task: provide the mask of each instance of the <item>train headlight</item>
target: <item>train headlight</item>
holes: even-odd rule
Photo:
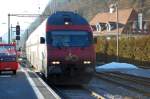
[[[91,61],[85,61],[82,63],[87,64],[91,64]]]
[[[58,61],[53,61],[50,63],[55,64],[60,64],[60,62]]]
[[[65,25],[69,25],[69,22],[65,22]]]

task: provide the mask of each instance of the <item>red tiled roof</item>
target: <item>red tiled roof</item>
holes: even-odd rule
[[[105,23],[110,22],[108,21],[115,22],[117,20],[116,16],[116,12],[112,13],[106,12],[108,13],[98,13],[90,22],[91,25],[93,25],[99,22]],[[126,24],[127,21],[133,9],[131,8],[132,9],[128,9],[118,10],[118,17],[119,23]]]
[[[98,13],[90,22],[91,25],[96,25],[98,23],[105,23],[112,22],[116,22],[117,20],[116,12],[111,13],[107,12],[103,13]],[[133,10],[133,8],[128,9],[118,10],[118,23],[126,25],[124,24],[127,24],[129,18]],[[119,31],[121,33],[123,29],[124,28],[120,28]],[[117,30],[114,30],[110,32],[114,32]],[[103,31],[102,33],[106,32],[107,31]]]

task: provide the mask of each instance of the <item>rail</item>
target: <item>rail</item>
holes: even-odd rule
[[[112,83],[114,83],[118,85],[122,86],[128,89],[135,91],[144,95],[145,96],[150,96],[150,89],[149,84],[150,86],[148,79],[149,78],[143,78],[136,76],[128,75],[120,73],[108,72],[110,73],[106,72],[108,73],[97,73],[95,74],[96,76],[97,77],[104,80],[108,81]]]

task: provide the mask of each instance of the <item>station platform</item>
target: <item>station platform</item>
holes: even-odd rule
[[[2,74],[0,76],[0,99],[61,99],[46,83],[46,82],[43,81],[36,73],[32,71],[28,68],[24,67],[20,65],[16,75],[12,75],[12,72],[10,71],[6,72],[2,72]]]

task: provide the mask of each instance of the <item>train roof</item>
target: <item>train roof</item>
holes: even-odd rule
[[[83,17],[76,13],[69,11],[59,11],[55,13],[48,17],[47,25],[64,25],[64,22],[68,22],[72,24],[73,25],[88,25],[88,24],[87,20],[83,18]]]

